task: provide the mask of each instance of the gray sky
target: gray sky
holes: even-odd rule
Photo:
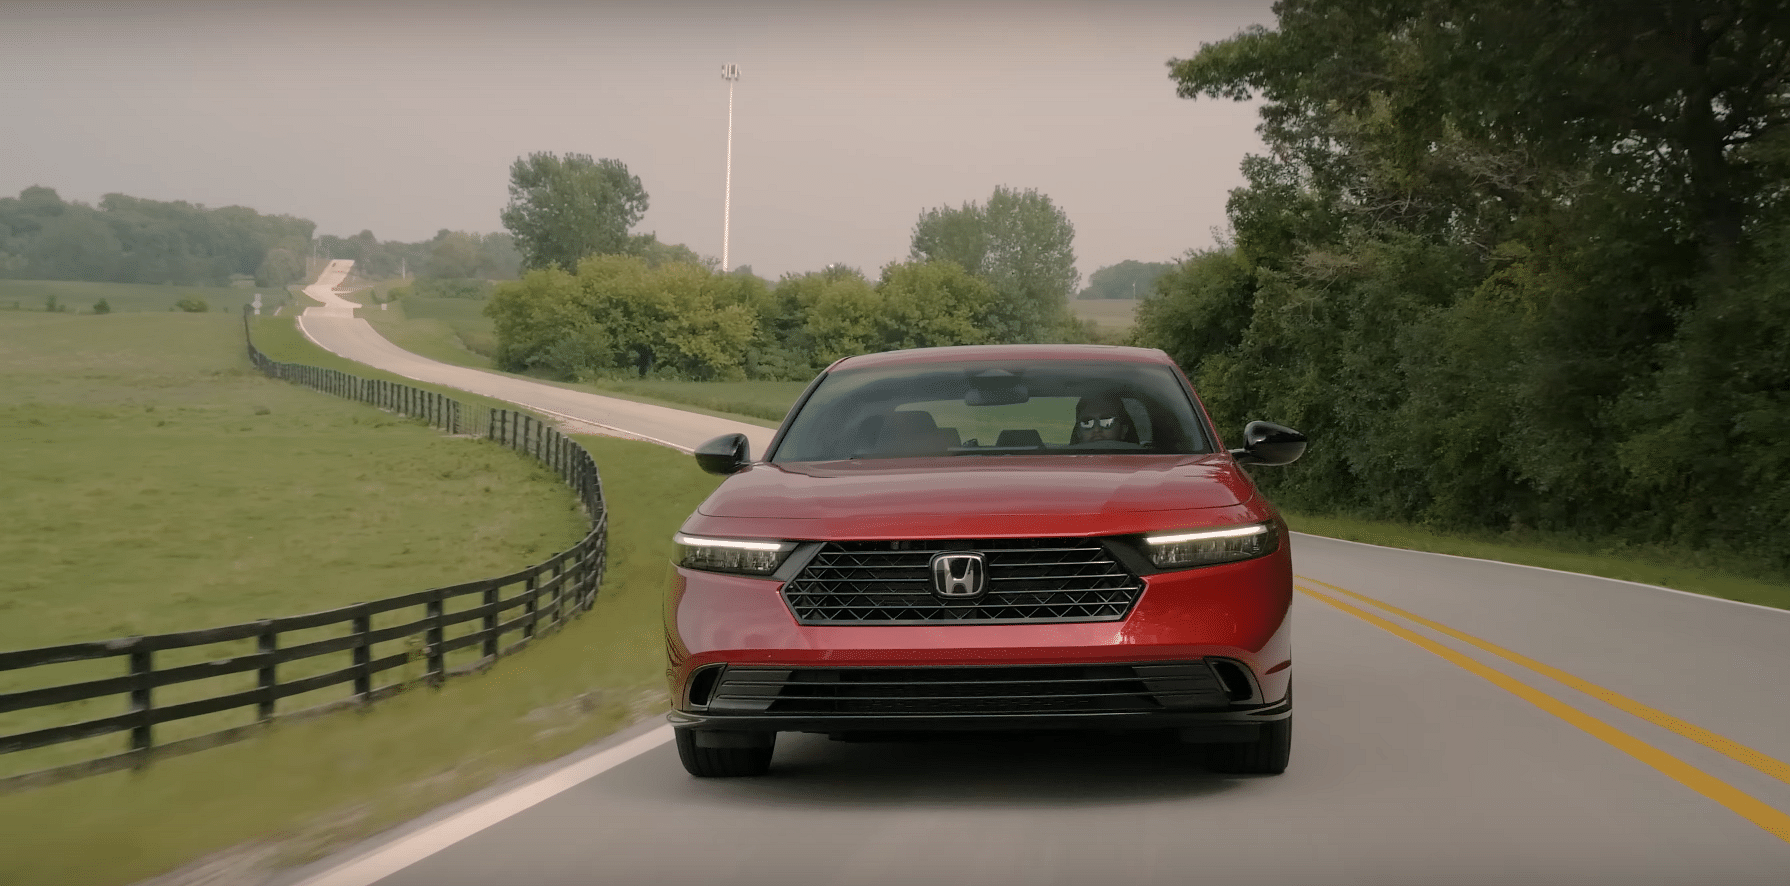
[[[1273,24],[1268,0],[1161,2],[868,2],[857,0],[708,3],[194,2],[4,3],[0,11],[0,195],[39,183],[89,203],[110,192],[302,216],[337,236],[369,229],[382,240],[424,240],[440,229],[499,231],[511,162],[530,151],[573,152],[620,159],[644,181],[652,206],[639,229],[720,256],[728,92],[719,67],[733,61],[743,72],[735,93],[731,259],[771,278],[840,261],[871,272],[906,255],[912,224],[923,208],[985,199],[996,185],[1039,189],[1069,214],[1082,274],[1125,259],[1164,260],[1210,244],[1243,155],[1260,148],[1253,105],[1176,99],[1164,63],[1254,23]]]

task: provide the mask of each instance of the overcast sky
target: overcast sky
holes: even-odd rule
[[[1254,23],[1273,25],[1268,0],[1157,2],[799,2],[462,3],[440,2],[0,2],[0,195],[40,184],[87,203],[109,192],[298,215],[341,237],[369,228],[380,240],[426,240],[439,229],[499,231],[511,162],[534,150],[617,158],[642,179],[652,205],[639,229],[718,257],[721,252],[728,91],[719,69],[730,61],[742,70],[734,100],[731,262],[771,278],[840,261],[871,272],[906,255],[912,225],[923,208],[984,200],[996,185],[1038,189],[1067,211],[1082,273],[1126,259],[1165,260],[1211,244],[1244,154],[1261,149],[1252,105],[1177,99],[1164,63]]]

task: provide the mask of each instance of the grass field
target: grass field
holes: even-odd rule
[[[200,287],[70,281],[36,281],[0,279],[0,310],[44,311],[47,298],[52,297],[70,313],[93,313],[95,303],[103,299],[113,312],[170,312],[181,299],[194,298],[206,301],[211,312],[239,315],[243,306],[252,303],[257,292],[261,293],[264,312],[269,313],[289,300],[283,287],[248,288],[244,287]]]
[[[486,301],[469,299],[431,298],[412,295],[379,307],[369,306],[356,312],[385,337],[407,350],[441,362],[478,369],[492,369],[496,343],[493,321],[481,314]],[[350,299],[366,304],[371,301],[364,294]]]
[[[360,405],[259,377],[241,357],[240,322],[215,315],[173,314],[101,317],[0,312],[1,517],[0,562],[20,567],[0,592],[0,648],[182,628],[298,612],[506,571],[567,546],[585,531],[568,492],[521,456],[488,444],[451,439]],[[286,723],[245,742],[120,773],[0,797],[0,833],[33,833],[33,841],[8,846],[0,882],[129,883],[244,841],[273,840],[237,859],[244,864],[290,862],[426,810],[527,764],[553,758],[663,705],[658,598],[673,529],[717,482],[680,454],[626,441],[583,437],[600,464],[611,511],[610,569],[596,610],[487,673],[382,701],[369,712]],[[259,323],[257,342],[278,358],[317,365],[330,362],[280,318]],[[24,729],[11,714],[0,718],[0,734]],[[273,514],[256,509],[261,498],[280,505]]]
[[[687,456],[646,443],[580,436],[602,468],[611,521],[609,573],[595,609],[484,674],[398,695],[366,711],[282,724],[248,741],[158,763],[139,773],[116,773],[0,797],[0,832],[33,836],[8,846],[0,880],[8,883],[110,886],[134,882],[215,852],[232,850],[212,861],[226,873],[213,882],[249,881],[254,871],[304,862],[492,783],[521,767],[554,759],[638,719],[664,711],[660,596],[670,554],[670,534],[719,480],[700,472]]]
[[[1134,327],[1136,308],[1139,301],[1127,299],[1070,299],[1068,303],[1073,314],[1080,319],[1093,321],[1102,331],[1117,332],[1128,332]]]
[[[0,460],[0,511],[11,530],[0,536],[0,598],[10,617],[0,620],[0,648],[174,630],[327,607],[507,571],[575,542],[584,530],[568,492],[532,461],[498,447],[453,439],[369,407],[262,377],[242,355],[240,320],[228,316],[179,314],[76,316],[0,312]]]
[[[1790,584],[1776,577],[1761,577],[1687,565],[1693,559],[1684,552],[1655,547],[1623,548],[1617,554],[1609,544],[1555,537],[1515,537],[1498,533],[1439,533],[1394,523],[1356,520],[1342,517],[1302,515],[1295,512],[1285,515],[1295,531],[1379,545],[1501,561],[1638,582],[1790,610]]]
[[[568,490],[532,460],[504,448],[444,435],[369,407],[260,376],[243,357],[240,320],[226,315],[185,313],[84,315],[0,312],[0,564],[0,650],[204,628],[315,611],[514,571],[571,545],[589,529]],[[114,735],[0,756],[0,775],[28,771],[120,750],[123,737]],[[0,673],[0,690],[14,690],[118,674],[122,661],[111,659]],[[109,697],[57,708],[28,710],[0,718],[0,734],[114,714],[121,699]],[[158,740],[167,741],[248,723],[253,713],[243,709],[175,723],[158,730]],[[244,673],[170,688],[157,696],[160,705],[251,687]],[[234,647],[174,651],[158,658],[161,667],[238,654]],[[286,711],[342,697],[345,688],[282,701]],[[331,668],[329,659],[289,669],[288,680]]]

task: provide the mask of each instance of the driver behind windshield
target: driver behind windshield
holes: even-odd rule
[[[1071,444],[1098,441],[1121,441],[1131,443],[1139,443],[1135,428],[1119,398],[1112,394],[1108,393],[1080,398],[1077,404],[1075,425],[1070,436]]]

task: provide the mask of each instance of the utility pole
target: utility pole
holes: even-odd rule
[[[728,84],[728,122],[726,146],[726,166],[724,192],[723,247],[721,261],[723,274],[730,271],[729,254],[731,183],[731,155],[733,120],[733,104],[734,84],[741,78],[737,64],[724,64],[722,68],[722,75]]]

